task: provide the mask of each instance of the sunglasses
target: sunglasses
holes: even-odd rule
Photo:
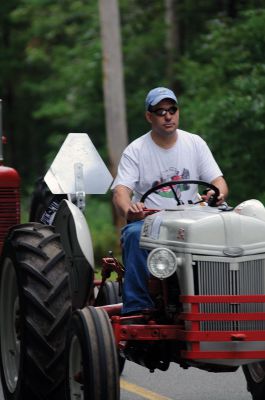
[[[174,115],[177,111],[179,109],[175,106],[171,106],[173,107],[167,108],[169,109],[161,108],[154,110],[150,111],[158,116],[165,116],[168,111],[170,115]]]

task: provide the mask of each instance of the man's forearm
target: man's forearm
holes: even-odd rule
[[[121,185],[119,185],[114,189],[113,198],[113,202],[115,207],[118,212],[122,217],[127,218],[127,214],[131,204],[131,195],[132,193],[129,188],[126,187]]]
[[[225,200],[227,198],[228,194],[228,187],[224,178],[220,176],[211,182],[214,185],[218,188],[221,194],[223,194]]]

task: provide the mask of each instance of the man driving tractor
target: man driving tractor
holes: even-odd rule
[[[222,205],[228,194],[228,188],[222,173],[205,141],[200,136],[178,129],[179,121],[179,106],[177,98],[172,90],[162,87],[158,87],[151,90],[147,95],[145,102],[145,118],[151,125],[151,130],[147,133],[133,141],[123,152],[118,168],[118,172],[113,184],[113,201],[117,211],[129,222],[122,230],[123,261],[126,266],[123,291],[123,316],[142,312],[153,308],[153,303],[148,292],[147,284],[149,273],[147,269],[147,262],[148,251],[139,247],[139,240],[144,218],[146,214],[145,208],[152,209],[168,209],[176,207],[176,200],[169,186],[164,187],[149,196],[144,203],[140,201],[143,194],[150,188],[160,183],[185,179],[201,180],[209,182],[217,187],[220,193],[215,205]],[[181,204],[189,203],[198,201],[197,186],[187,185],[177,185],[177,196]],[[208,202],[214,192],[210,190],[202,196],[204,201]]]

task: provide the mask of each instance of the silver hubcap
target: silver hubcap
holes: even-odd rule
[[[12,262],[10,259],[6,258],[4,262],[1,285],[0,310],[0,320],[3,322],[0,324],[1,346],[1,355],[5,379],[8,390],[12,393],[16,390],[18,378],[20,358],[20,349],[19,326],[19,302],[17,284],[15,270]]]
[[[80,378],[82,379],[81,375],[83,371],[82,362],[82,353],[79,341],[76,335],[74,335],[71,342],[69,354],[69,380],[70,394],[70,398],[74,400],[84,400],[83,384],[78,381]]]

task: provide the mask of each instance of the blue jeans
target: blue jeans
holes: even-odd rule
[[[125,266],[125,272],[123,290],[123,304],[122,313],[129,313],[145,309],[149,309],[154,307],[153,303],[148,292],[148,284],[149,272],[147,268],[147,261],[148,251],[140,248],[139,244],[141,229],[143,224],[143,220],[130,223],[123,228],[121,237],[123,256],[123,262]]]

